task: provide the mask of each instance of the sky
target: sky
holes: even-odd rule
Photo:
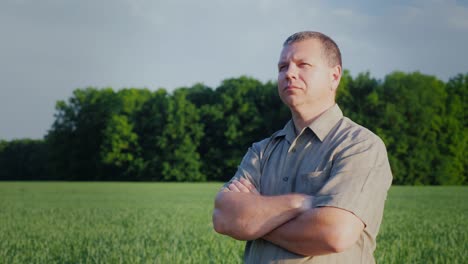
[[[468,1],[432,0],[385,1],[381,0],[358,1],[270,0],[205,0],[199,1],[183,0],[40,0],[0,0],[0,141],[24,138],[42,139],[54,122],[55,104],[58,100],[68,100],[74,90],[91,86],[98,88],[111,87],[115,90],[128,87],[172,90],[179,87],[203,83],[215,89],[225,79],[246,75],[262,81],[276,80],[278,59],[282,43],[290,34],[305,30],[320,31],[332,37],[338,44],[342,52],[344,69],[348,69],[353,76],[366,71],[380,80],[395,70],[407,72],[417,71],[436,76],[445,82],[459,73],[468,73]]]

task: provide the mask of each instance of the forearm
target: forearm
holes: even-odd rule
[[[337,208],[329,207],[323,207],[308,210],[297,217],[266,234],[263,238],[281,247],[297,254],[308,256],[322,255],[344,251],[355,243],[359,237],[364,227],[361,221],[346,211]]]
[[[213,219],[214,228],[218,232],[240,240],[251,240],[259,238],[295,217],[305,210],[307,206],[306,196],[298,194],[292,194],[277,196],[264,196],[247,193],[237,192],[220,192],[216,198]]]

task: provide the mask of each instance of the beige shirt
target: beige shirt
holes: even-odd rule
[[[248,241],[246,245],[244,259],[248,263],[375,263],[373,255],[376,245],[376,238],[382,218],[385,201],[392,177],[385,146],[380,138],[367,129],[344,117],[339,107],[335,104],[296,136],[293,122],[289,121],[283,129],[275,133],[271,137],[253,144],[244,157],[233,179],[244,177],[250,180],[262,195],[279,195],[291,193],[302,193],[315,196],[314,207],[329,206],[340,208],[351,212],[361,219],[366,226],[357,243],[344,252],[320,256],[310,256],[306,257],[292,253],[263,239]]]

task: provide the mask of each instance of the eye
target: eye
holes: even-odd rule
[[[282,71],[286,69],[287,67],[287,65],[285,64],[280,64],[282,65],[278,65],[278,71]]]
[[[301,67],[311,67],[312,65],[306,62],[303,62],[298,65]]]

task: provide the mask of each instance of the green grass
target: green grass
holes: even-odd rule
[[[378,263],[468,263],[468,187],[428,187],[393,186],[391,190],[386,204],[383,222],[379,233],[375,255]]]
[[[200,184],[160,183],[128,183],[0,182],[0,263],[238,263],[242,261],[243,243],[217,234],[212,230],[211,215],[214,197],[221,184],[217,183]],[[468,187],[391,187],[375,255],[378,263],[465,263],[468,252]]]

